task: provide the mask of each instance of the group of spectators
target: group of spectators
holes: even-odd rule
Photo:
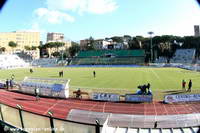
[[[190,78],[188,85],[188,87],[187,92],[191,92],[192,84],[192,80]],[[183,78],[182,83],[182,88],[185,92],[186,90],[186,82]]]
[[[152,93],[150,89],[150,83],[146,84],[148,85],[143,84],[145,85],[139,85],[137,88],[140,90],[136,92],[138,93],[136,94],[141,95],[152,95]],[[183,78],[182,83],[182,88],[184,91],[191,92],[192,84],[192,80],[190,79],[188,83],[188,88],[186,91],[186,82]]]
[[[8,78],[6,81],[6,89],[8,90],[10,87],[12,90],[14,83],[14,79],[15,77],[13,73],[11,76],[11,77],[10,81]]]
[[[139,91],[136,93],[139,95],[152,95],[152,93],[150,89],[150,85],[151,86],[149,82],[146,86],[145,84],[143,85],[139,85],[138,87]]]

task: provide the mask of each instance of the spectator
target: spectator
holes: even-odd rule
[[[64,73],[62,69],[61,73],[61,77],[63,77]]]
[[[59,71],[59,77],[61,77],[61,71]]]
[[[63,77],[64,73],[63,70],[59,72],[59,77]]]
[[[96,76],[96,72],[94,70],[93,73],[94,79]]]
[[[150,89],[150,83],[148,83],[146,87],[147,87],[149,93]]]
[[[186,91],[191,92],[192,84],[191,78],[188,84],[188,90]]]
[[[146,88],[147,90],[147,86],[145,85],[142,86],[142,91],[143,95],[146,95],[147,93]]]
[[[33,73],[33,69],[31,67],[30,72],[31,73]]]
[[[182,89],[185,90],[186,83],[184,79],[182,81]]]
[[[11,78],[10,83],[10,87],[12,90],[13,86],[13,80]]]
[[[142,85],[140,86],[139,84],[138,88],[141,90],[137,93],[140,95],[142,95],[146,94],[146,85]]]
[[[9,88],[9,80],[7,78],[6,83],[6,87],[8,91]]]
[[[15,76],[13,73],[11,76],[11,80],[14,80]]]
[[[81,96],[81,92],[80,87],[77,91],[76,96],[76,98],[80,98]]]
[[[35,92],[36,100],[37,101],[40,99],[39,94],[39,88],[35,88]]]

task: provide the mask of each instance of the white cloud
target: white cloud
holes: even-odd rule
[[[31,27],[27,29],[23,29],[20,31],[25,31],[34,32],[38,32],[42,33],[46,32],[46,30],[41,28],[38,22],[34,21],[30,23],[29,22],[29,27]]]
[[[74,22],[74,18],[71,16],[65,13],[55,10],[50,10],[46,8],[39,8],[34,11],[34,12],[38,18],[48,22],[52,24],[59,24],[63,22],[64,21],[70,22]]]
[[[49,9],[56,10],[72,11],[77,12],[81,14],[85,12],[89,13],[98,14],[102,14],[106,13],[111,12],[117,9],[118,6],[115,0],[47,0],[47,5]]]
[[[89,0],[88,7],[88,11],[94,13],[99,14],[103,14],[105,13],[114,11],[117,7],[116,3],[112,0]]]
[[[30,28],[31,31],[36,31],[42,33],[42,34],[46,32],[46,30],[41,28],[38,22],[33,22],[31,26],[31,30]]]

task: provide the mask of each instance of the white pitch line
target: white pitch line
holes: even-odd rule
[[[156,76],[156,78],[160,80],[160,78],[158,74],[151,68],[150,71],[151,69],[152,73]]]
[[[102,88],[102,87],[88,87],[88,86],[70,86],[71,88],[86,88],[86,89],[98,89],[98,90],[101,90],[101,89],[109,89],[110,90],[111,89],[112,90],[112,89],[115,90],[118,89],[118,90],[126,90],[126,89],[122,89],[122,88]],[[127,88],[127,89],[129,89]]]
[[[152,71],[152,72],[156,77],[161,84],[163,88],[164,86],[158,74],[151,68],[150,70]]]

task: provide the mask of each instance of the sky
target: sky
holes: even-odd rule
[[[106,38],[107,37],[128,35],[133,36],[142,35],[140,36],[148,37],[148,32],[153,31],[154,35],[172,35],[183,36],[194,35],[194,25],[200,25],[200,7],[195,0],[8,0],[0,12],[0,32],[25,31],[39,31],[41,34],[41,40],[46,42],[46,36],[47,32],[55,32],[64,33],[66,40],[79,41],[79,40],[88,38],[91,36],[96,39]]]

